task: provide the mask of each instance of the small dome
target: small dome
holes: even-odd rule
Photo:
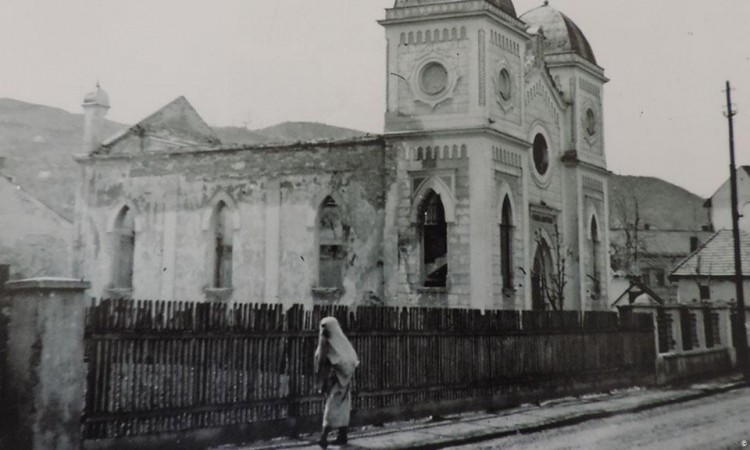
[[[96,89],[86,94],[84,98],[83,105],[96,105],[110,107],[109,98],[108,94],[97,84]]]
[[[451,3],[457,2],[459,0],[395,0],[394,8],[417,6],[432,4]],[[515,9],[512,0],[484,0],[497,7],[504,12],[514,17],[517,17]]]
[[[542,6],[534,9],[523,14],[520,18],[529,25],[540,27],[544,34],[545,38],[544,49],[545,53],[553,54],[558,53],[568,53],[572,52],[577,54],[596,65],[596,59],[589,43],[585,36],[578,26],[569,18],[560,12],[550,6],[546,3]]]

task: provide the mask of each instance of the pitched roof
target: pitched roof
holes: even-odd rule
[[[150,139],[159,142],[164,148],[176,148],[188,146],[215,146],[221,143],[213,130],[201,117],[185,97],[180,96],[133,126],[125,129],[105,141],[96,153],[103,153],[118,152],[117,148],[119,144],[132,138],[141,140]]]
[[[713,198],[716,197],[719,192],[726,188],[728,191],[729,189],[728,187],[731,181],[731,177],[728,177],[714,192],[704,203],[704,207],[712,207],[713,202]],[[740,172],[743,171],[750,177],[750,165],[744,165],[737,168],[738,175],[740,175]]]
[[[735,272],[734,261],[733,231],[724,229],[717,232],[704,244],[678,264],[672,272],[671,277],[691,277],[702,276],[721,277],[734,276]],[[750,277],[750,234],[740,230],[740,251],[744,277]]]

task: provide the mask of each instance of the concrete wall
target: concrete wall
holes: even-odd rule
[[[83,293],[88,284],[75,280],[42,278],[9,282],[5,286],[6,290],[0,301],[0,318],[7,326],[7,333],[0,342],[0,349],[5,350],[0,357],[1,373],[8,377],[0,379],[0,431],[0,448],[47,450],[78,450],[81,443],[81,420],[85,384],[83,340],[85,299]]]
[[[71,246],[74,225],[53,211],[6,178],[0,175],[0,202],[2,206],[2,214],[0,214],[0,249],[0,264],[10,264],[10,278],[15,279],[44,276],[70,276]]]

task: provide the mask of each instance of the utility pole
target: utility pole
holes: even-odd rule
[[[735,268],[735,277],[737,304],[737,313],[735,317],[735,322],[740,338],[737,344],[737,358],[738,364],[744,376],[745,380],[750,380],[750,367],[748,360],[747,332],[745,322],[746,318],[740,243],[740,236],[738,224],[739,220],[738,204],[736,167],[735,160],[734,137],[733,118],[737,113],[733,109],[731,99],[731,91],[730,82],[726,81],[727,109],[726,116],[728,120],[729,130],[730,164],[730,176],[731,198],[733,233]]]

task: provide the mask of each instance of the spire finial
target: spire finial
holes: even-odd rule
[[[543,6],[547,6],[549,5],[549,1],[548,0],[544,0],[543,5]]]
[[[98,79],[97,78],[96,87],[98,89],[100,89],[100,83]]]

